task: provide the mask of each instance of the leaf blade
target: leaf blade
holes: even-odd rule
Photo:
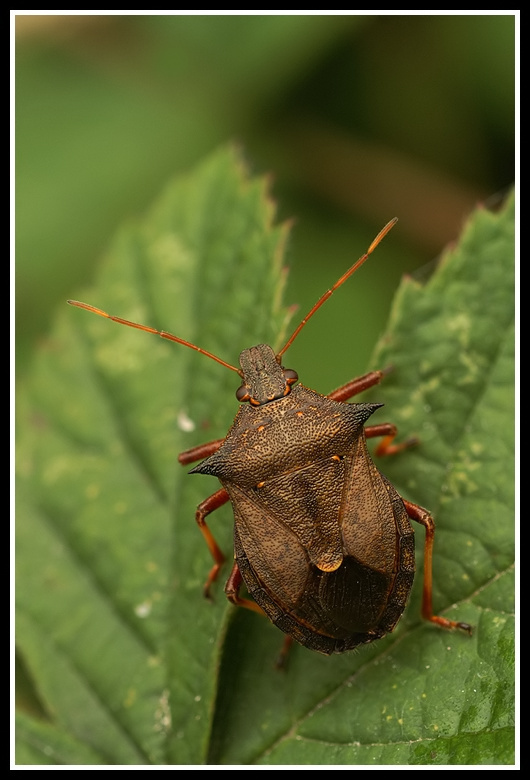
[[[204,437],[219,437],[226,429],[236,401],[219,408],[208,395],[215,382],[234,391],[233,377],[209,360],[162,340],[71,309],[62,315],[51,339],[37,357],[33,374],[19,402],[18,474],[19,482],[18,560],[19,642],[23,660],[38,683],[46,711],[76,733],[66,716],[76,700],[81,714],[88,717],[91,689],[109,710],[112,729],[94,703],[94,718],[103,728],[80,726],[78,736],[99,733],[94,745],[109,763],[200,763],[204,760],[216,680],[216,655],[227,605],[221,597],[212,608],[202,600],[201,587],[211,563],[192,516],[207,487],[194,484],[177,462],[177,454],[201,435],[184,431],[180,417],[209,428]],[[285,228],[273,226],[274,209],[262,180],[250,180],[236,152],[223,149],[191,174],[174,182],[142,223],[121,229],[103,265],[98,286],[88,297],[98,306],[131,319],[174,330],[235,361],[240,336],[260,339],[271,327],[270,310],[278,328],[283,316],[277,302]],[[67,661],[73,671],[70,699],[61,696],[60,673]],[[52,644],[49,653],[31,634],[31,619]],[[132,737],[129,752],[109,735],[122,729]],[[188,717],[195,708],[199,718]],[[233,280],[244,280],[242,289]]]
[[[439,270],[425,287],[406,279],[396,299],[388,328],[374,359],[374,368],[393,364],[394,370],[382,385],[369,393],[368,401],[384,401],[390,419],[397,422],[402,436],[419,434],[422,445],[398,457],[381,461],[379,466],[405,496],[432,509],[438,526],[434,552],[434,610],[477,626],[473,637],[447,633],[420,623],[422,532],[417,533],[417,576],[410,603],[395,633],[355,654],[323,660],[294,648],[283,695],[257,644],[266,641],[271,654],[272,637],[257,628],[250,633],[251,618],[236,615],[226,649],[238,658],[237,667],[225,658],[227,678],[221,686],[211,761],[229,764],[239,761],[272,764],[320,763],[381,764],[480,762],[495,764],[500,754],[508,764],[513,760],[513,537],[513,200],[497,216],[480,210],[472,216],[462,242],[444,257]],[[485,514],[481,490],[490,504],[494,494],[504,511]],[[240,660],[253,652],[259,656],[256,663]],[[248,692],[258,689],[258,708]],[[470,476],[481,477],[476,490]],[[457,324],[469,323],[464,335]],[[481,680],[480,692],[474,691],[475,680]],[[483,641],[490,649],[484,661]],[[454,676],[460,663],[464,674]]]
[[[282,637],[256,615],[235,613],[226,606],[218,587],[214,604],[205,604],[200,591],[211,561],[192,519],[195,506],[208,494],[208,482],[188,477],[175,464],[176,452],[200,441],[197,429],[207,425],[204,438],[222,437],[234,413],[232,375],[191,352],[96,318],[63,316],[50,342],[38,357],[34,374],[20,401],[19,488],[19,597],[21,649],[48,712],[71,737],[70,758],[77,742],[107,762],[175,764],[276,763],[509,763],[513,754],[513,486],[511,471],[513,400],[513,289],[513,204],[499,215],[475,214],[469,236],[442,265],[425,290],[413,281],[405,282],[378,355],[379,366],[393,361],[396,370],[369,400],[384,400],[403,434],[421,434],[421,447],[399,459],[385,461],[383,470],[406,496],[434,509],[438,526],[435,554],[435,608],[478,625],[472,640],[419,624],[419,577],[406,613],[395,634],[357,653],[328,659],[296,647],[284,676],[272,667]],[[272,226],[273,209],[261,184],[248,180],[231,154],[221,154],[171,187],[144,222],[122,230],[102,271],[96,304],[124,317],[171,329],[235,363],[238,349],[262,341],[273,342],[286,318],[277,304],[284,230]],[[231,513],[227,506],[211,522],[223,550],[230,550]],[[195,433],[179,429],[177,412],[195,424]],[[495,497],[496,525],[483,522]],[[70,673],[72,697],[59,688]],[[82,708],[78,721],[68,718],[72,707]],[[468,286],[477,279],[478,295],[471,299]]]

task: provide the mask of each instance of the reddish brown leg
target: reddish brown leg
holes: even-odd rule
[[[198,505],[196,512],[196,521],[205,539],[211,554],[215,562],[210,571],[204,587],[204,595],[210,599],[210,587],[217,577],[225,558],[204,519],[211,513],[223,505],[229,500],[229,496],[225,489],[221,488]]]
[[[397,434],[397,429],[395,425],[388,423],[384,423],[379,425],[367,426],[365,429],[366,438],[372,438],[380,436],[385,436],[376,449],[374,453],[378,456],[393,455],[417,444],[419,439],[412,437],[405,441],[399,444],[391,444]],[[344,402],[375,385],[379,383],[386,374],[391,370],[387,369],[382,371],[372,371],[362,376],[352,380],[329,394],[329,398],[340,402]]]
[[[333,400],[343,402],[379,383],[387,371],[373,371],[354,379],[330,393],[328,397]]]
[[[275,665],[277,669],[283,669],[286,667],[288,655],[289,655],[290,649],[294,641],[293,637],[286,635],[284,639],[283,645],[281,650],[276,660]]]
[[[187,465],[210,456],[219,449],[224,440],[225,439],[218,439],[195,447],[181,453],[178,457],[179,462],[183,465]]]
[[[435,524],[433,518],[426,510],[419,506],[410,502],[403,500],[406,512],[410,518],[424,526],[425,530],[424,569],[422,609],[422,617],[426,620],[433,622],[445,629],[452,629],[457,628],[465,631],[471,635],[472,629],[470,625],[463,622],[454,621],[433,614],[432,605],[432,559],[435,528]]]
[[[384,437],[375,450],[375,453],[378,457],[397,454],[402,451],[418,444],[420,440],[416,437],[411,437],[402,443],[396,444],[391,444],[397,434],[397,429],[395,425],[390,423],[384,423],[378,425],[368,426],[364,429],[366,438],[372,438],[380,436]]]
[[[237,562],[234,562],[231,572],[225,586],[225,593],[229,601],[236,606],[245,608],[253,611],[265,617],[266,614],[257,603],[249,599],[240,597],[239,592],[243,583],[243,580]],[[289,650],[294,640],[290,636],[286,636],[282,648],[275,664],[276,668],[281,669],[285,667]]]
[[[239,596],[239,592],[243,581],[237,562],[234,562],[233,566],[225,587],[225,593],[229,601],[235,605],[246,608],[259,613],[261,615],[265,614],[259,605],[253,601]]]

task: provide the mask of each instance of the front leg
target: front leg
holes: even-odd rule
[[[352,380],[328,394],[328,398],[335,401],[344,402],[375,385],[380,383],[382,379],[388,372],[388,371],[373,371]]]
[[[194,447],[179,454],[178,458],[180,465],[188,465],[202,459],[208,457],[218,450],[225,439],[217,439]]]
[[[378,457],[396,454],[415,445],[419,442],[417,437],[411,437],[404,442],[397,444],[392,443],[397,434],[397,427],[389,422],[365,427],[365,434],[366,438],[372,438],[381,436],[385,437],[376,448],[375,453]],[[382,371],[372,371],[345,384],[328,395],[329,398],[340,402],[345,402],[360,393],[380,383],[384,376],[392,370],[389,368]]]

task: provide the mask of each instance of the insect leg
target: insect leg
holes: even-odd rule
[[[381,380],[386,373],[385,371],[373,371],[354,379],[328,394],[328,398],[336,401],[343,402],[348,400],[356,395],[373,386],[380,383]]]
[[[225,593],[229,601],[235,605],[240,606],[255,611],[262,615],[265,614],[259,605],[252,600],[240,597],[239,593],[243,580],[237,562],[234,562],[231,572],[225,586]]]
[[[420,440],[416,437],[411,437],[402,443],[396,444],[391,444],[397,434],[397,428],[394,424],[388,423],[383,423],[378,425],[368,426],[365,429],[365,435],[367,439],[382,436],[384,437],[375,450],[375,454],[380,457],[382,456],[393,455],[418,444]]]
[[[287,634],[284,639],[283,645],[277,658],[275,663],[275,667],[281,670],[285,668],[287,664],[287,659],[290,652],[290,649],[294,642],[295,641],[293,637]]]
[[[379,424],[380,425],[368,426],[365,429],[366,438],[372,438],[380,436],[384,436],[384,438],[380,443],[375,451],[376,456],[393,455],[418,443],[417,437],[412,437],[400,444],[392,444],[393,440],[397,434],[397,429],[395,425],[389,423]],[[352,380],[328,395],[330,399],[340,402],[344,402],[375,385],[380,383],[381,379],[392,370],[389,368],[382,371],[372,371],[362,376]]]
[[[219,449],[224,440],[225,439],[217,439],[195,447],[194,447],[179,454],[178,459],[181,465],[187,465],[210,456]]]
[[[206,597],[210,599],[210,587],[217,577],[225,558],[205,521],[206,516],[223,505],[229,500],[229,496],[225,489],[221,488],[198,505],[196,512],[196,521],[205,539],[211,554],[215,562],[210,571],[203,590]]]
[[[425,527],[424,570],[422,608],[422,617],[446,629],[460,628],[470,634],[472,633],[472,629],[470,625],[463,622],[454,621],[433,614],[432,605],[432,557],[434,540],[435,526],[433,518],[426,510],[419,506],[403,499],[403,503],[408,516]]]

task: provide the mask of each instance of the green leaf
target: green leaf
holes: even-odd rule
[[[178,451],[224,435],[235,413],[237,378],[216,363],[178,345],[65,306],[18,396],[17,647],[47,721],[23,714],[18,727],[18,763],[39,764],[510,764],[513,754],[513,202],[497,215],[479,210],[426,287],[405,280],[377,356],[377,365],[393,364],[394,372],[369,396],[388,405],[377,414],[397,422],[403,435],[419,434],[422,446],[381,464],[403,495],[433,510],[436,520],[434,609],[475,625],[473,638],[440,630],[419,620],[422,530],[418,532],[418,575],[409,606],[394,634],[357,652],[327,658],[296,645],[285,672],[273,667],[283,636],[260,616],[228,606],[218,583],[211,604],[201,594],[212,560],[193,519],[196,505],[220,486],[214,479],[187,474],[177,463]],[[221,151],[188,176],[175,181],[142,222],[122,228],[105,260],[97,286],[82,298],[112,314],[172,332],[236,365],[240,349],[263,341],[278,345],[287,314],[279,305],[285,228],[274,226],[274,212],[263,181],[250,179],[233,151]],[[232,515],[227,505],[214,514],[209,524],[223,550],[230,551]]]

